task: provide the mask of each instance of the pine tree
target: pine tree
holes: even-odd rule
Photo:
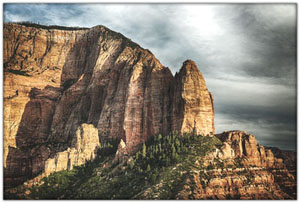
[[[135,161],[133,159],[130,163],[130,169],[133,169],[135,164]]]
[[[151,182],[154,183],[156,182],[157,175],[156,174],[152,174],[151,177]]]
[[[150,160],[154,159],[153,158],[153,152],[151,152],[150,155]]]
[[[140,151],[139,150],[136,154],[136,158],[134,159],[138,160],[140,155]]]
[[[146,171],[149,172],[151,171],[151,168],[149,164],[148,165]]]
[[[170,162],[169,157],[167,157],[166,160],[166,166],[169,166]]]
[[[142,156],[144,159],[146,156],[146,147],[145,143],[143,143]]]
[[[155,149],[155,154],[158,154],[159,152],[158,146],[156,144]]]
[[[176,156],[176,150],[174,146],[174,144],[172,144],[171,151],[171,155],[174,160]]]
[[[180,146],[180,142],[178,138],[177,137],[175,143],[177,147]]]

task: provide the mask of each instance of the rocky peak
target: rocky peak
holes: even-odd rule
[[[188,60],[183,63],[183,65],[178,74],[176,74],[175,79],[173,102],[174,101],[172,114],[173,118],[173,130],[181,132],[193,132],[197,134],[207,135],[214,134],[214,115],[213,98],[211,94],[208,90],[206,86],[205,81],[195,62],[191,60]]]
[[[196,64],[193,60],[187,59],[189,60],[184,61],[182,66],[179,72],[179,76],[180,74],[184,75],[187,75],[193,73],[191,72],[196,72],[201,74]]]
[[[245,164],[249,165],[269,167],[280,167],[278,168],[284,167],[282,164],[282,159],[274,157],[274,155],[270,149],[266,149],[261,145],[257,144],[256,138],[253,134],[249,134],[245,131],[228,131],[230,132],[225,132],[216,135],[222,142],[227,143],[230,145],[234,152],[236,158],[245,158]]]

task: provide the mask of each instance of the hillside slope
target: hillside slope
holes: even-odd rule
[[[124,148],[123,144],[104,146],[99,150],[97,158],[93,161],[69,171],[64,171],[53,173],[48,177],[34,183],[30,181],[24,185],[6,192],[5,199],[123,199],[296,199],[296,189],[295,178],[282,163],[282,159],[273,158],[273,164],[268,166],[260,166],[250,165],[251,161],[250,156],[236,156],[231,153],[232,148],[226,143],[215,137],[206,137],[198,135],[187,134],[183,137],[173,133],[166,136],[159,135],[147,141],[139,152],[128,159],[119,159],[115,155],[116,149],[119,153]],[[252,139],[254,135],[243,134],[243,141]],[[270,153],[266,160],[271,158]],[[217,150],[218,156],[214,155]]]

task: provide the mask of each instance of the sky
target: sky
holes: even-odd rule
[[[193,59],[205,78],[208,89],[214,95],[216,133],[220,133],[226,130],[244,130],[255,135],[259,143],[266,146],[272,146],[288,150],[296,150],[297,126],[296,122],[297,112],[296,92],[297,75],[296,57],[297,53],[296,38],[296,4],[38,4],[4,4],[4,22],[30,21],[47,25],[54,25],[88,27],[103,25],[126,36],[154,54],[164,66],[168,66],[174,75],[179,70],[186,59]]]

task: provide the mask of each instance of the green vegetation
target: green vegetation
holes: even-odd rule
[[[22,25],[28,27],[40,28],[45,29],[50,29],[67,30],[85,30],[90,28],[80,27],[70,27],[54,25],[42,25],[38,23],[34,23],[29,21],[24,21],[22,22],[16,22],[16,24]]]
[[[201,166],[195,166],[195,161],[204,156],[217,145],[221,143],[216,137],[205,137],[189,134],[182,136],[176,133],[172,133],[164,136],[160,134],[151,138],[145,143],[143,143],[139,151],[126,161],[120,163],[113,161],[118,142],[117,140],[105,144],[99,150],[97,158],[91,162],[87,162],[85,165],[76,167],[70,171],[55,172],[42,180],[42,184],[35,186],[30,189],[30,193],[25,197],[28,199],[175,199],[177,194],[181,191],[187,179],[192,179],[192,171],[196,167],[201,168]],[[10,193],[5,192],[5,199],[11,199],[24,198],[24,196],[14,196]]]
[[[56,172],[47,177],[42,179],[38,185],[28,188],[23,185],[9,192],[5,190],[4,199],[144,199],[161,199],[159,200],[184,198],[193,199],[199,199],[203,190],[214,190],[223,189],[223,185],[215,181],[225,182],[223,178],[239,176],[242,183],[237,187],[241,187],[258,184],[255,181],[256,171],[243,166],[243,159],[237,158],[233,160],[222,160],[217,158],[211,159],[207,157],[203,159],[208,152],[215,150],[216,147],[221,147],[221,141],[216,137],[206,137],[189,134],[182,136],[176,133],[171,133],[168,135],[158,135],[151,138],[140,146],[140,150],[126,159],[117,160],[115,157],[119,140],[112,140],[101,145],[96,158],[82,166],[77,166],[73,170]],[[285,186],[282,180],[283,174],[277,174],[273,173],[276,181],[280,184],[281,189],[291,196],[295,196],[295,190]],[[226,199],[240,199],[240,194],[236,194],[229,192],[225,193]],[[203,198],[211,199],[220,197],[208,196]],[[267,182],[266,187],[270,187]]]

